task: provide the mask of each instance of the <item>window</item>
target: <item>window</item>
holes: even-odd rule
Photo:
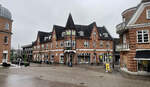
[[[96,48],[96,42],[93,42],[93,47]]]
[[[100,48],[103,48],[103,41],[100,41]]]
[[[7,22],[5,25],[5,29],[9,30],[9,24]]]
[[[58,48],[58,43],[56,41],[56,48]]]
[[[60,42],[60,46],[63,47],[64,43],[62,42]]]
[[[72,31],[72,35],[76,35],[76,33],[73,29]]]
[[[78,32],[80,36],[84,36],[84,32],[82,31],[80,31]]]
[[[147,30],[141,30],[137,31],[137,42],[140,43],[145,43],[149,42],[149,31]]]
[[[89,47],[89,42],[87,41],[84,42],[84,47],[87,48]]]
[[[67,30],[66,33],[67,35],[71,35],[71,30]]]
[[[65,47],[71,47],[71,41],[69,40],[70,41],[65,41]],[[73,41],[72,42],[72,46],[75,47],[75,43],[77,42]]]
[[[149,19],[150,19],[150,9],[148,9],[146,14],[146,18]]]
[[[65,35],[65,32],[62,32],[62,37],[66,36]]]
[[[4,43],[7,44],[8,44],[8,37],[6,35],[4,38]]]
[[[44,44],[42,44],[42,49],[44,49]]]
[[[96,36],[96,32],[94,32],[93,35]]]
[[[104,37],[108,37],[108,33],[103,33]]]
[[[109,48],[110,47],[110,43],[108,41],[106,44],[106,48]]]
[[[46,44],[46,49],[48,49],[48,44]]]

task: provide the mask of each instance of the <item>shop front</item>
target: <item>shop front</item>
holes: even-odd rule
[[[137,70],[140,71],[146,72],[150,73],[150,50],[145,50],[141,51],[136,51],[135,61],[136,59],[137,61]]]
[[[80,53],[77,55],[78,59],[78,64],[89,64],[90,62],[90,53]]]

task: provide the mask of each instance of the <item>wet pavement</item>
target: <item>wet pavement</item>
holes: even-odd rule
[[[139,77],[123,74],[117,71],[113,71],[112,73],[105,73],[103,67],[99,66],[91,66],[87,65],[75,66],[72,68],[61,65],[50,65],[42,64],[44,65],[36,64],[31,64],[31,66],[30,67],[12,68],[0,68],[0,87],[150,87],[150,77]]]

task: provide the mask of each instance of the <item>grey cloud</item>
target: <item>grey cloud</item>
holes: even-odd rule
[[[141,0],[0,0],[0,4],[9,9],[12,13],[14,22],[13,23],[13,28],[12,43],[12,47],[17,48],[18,44],[22,45],[30,43],[36,39],[36,35],[38,30],[51,32],[49,31],[51,31],[54,24],[60,25],[64,26],[67,20],[68,15],[71,11],[73,18],[76,24],[89,24],[94,21],[96,21],[97,25],[100,26],[106,26],[109,31],[113,37],[118,37],[115,30],[115,26],[119,23],[121,22],[121,12],[122,12],[126,9],[137,5]]]

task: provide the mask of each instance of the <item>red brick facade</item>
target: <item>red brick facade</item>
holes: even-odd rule
[[[8,60],[6,60],[8,63],[10,59],[10,55],[11,43],[11,38],[12,24],[12,20],[11,20],[4,18],[0,17],[0,63],[4,62],[5,60],[4,61],[4,54],[6,54],[6,57],[5,58]],[[6,43],[4,40],[6,36],[8,38]],[[7,30],[6,28],[8,22],[9,27]]]
[[[149,51],[150,49],[150,27],[148,23],[150,23],[150,20],[148,19],[147,18],[147,10],[149,10],[150,8],[150,2],[144,2],[142,3],[137,7],[132,8],[132,10],[130,9],[126,10],[126,12],[123,16],[125,19],[125,21],[123,21],[126,25],[121,27],[117,26],[117,32],[120,36],[120,44],[128,44],[129,46],[129,48],[122,48],[122,51],[120,53],[120,64],[121,68],[125,68],[130,72],[138,72],[139,70],[139,66],[140,68],[139,62],[144,61],[148,62],[149,64],[149,58],[145,58],[145,59],[143,58],[138,60],[135,58],[137,54],[138,51]],[[143,42],[141,43],[138,42],[138,33],[136,33],[140,30],[145,30],[149,31],[148,36],[148,42],[144,43]],[[144,35],[142,39],[145,38]],[[147,66],[148,67],[149,67],[148,63]],[[150,54],[148,55],[146,56],[149,56]],[[124,39],[125,38],[127,39]],[[127,49],[129,50],[126,50]]]
[[[84,32],[84,33],[83,37],[78,37],[77,34],[80,33],[76,29],[79,29],[76,27],[73,28],[77,28],[75,29],[70,29],[66,27],[65,26],[64,32],[66,32],[69,30],[73,32],[75,32],[75,34],[72,33],[72,35],[66,35],[62,38],[61,39],[57,37],[57,34],[56,29],[57,31],[59,30],[54,27],[53,29],[50,36],[51,36],[50,40],[48,42],[40,43],[39,38],[39,36],[37,36],[37,40],[34,42],[33,49],[33,60],[36,61],[48,61],[52,63],[67,63],[71,60],[73,64],[86,63],[101,63],[106,61],[102,59],[109,53],[110,56],[112,56],[113,44],[112,38],[107,36],[106,37],[110,39],[104,39],[100,37],[100,33],[98,30],[98,26],[97,28],[96,23],[93,23],[89,37],[84,37],[86,36],[85,34],[89,31]],[[73,45],[72,43],[72,48],[68,47],[66,47],[66,41],[72,41]],[[88,44],[88,46],[85,46],[85,42],[89,43]],[[46,54],[48,56],[40,56]],[[42,45],[44,45],[44,47],[42,50]],[[59,34],[61,36],[63,32]],[[100,46],[100,43],[102,43],[102,46]],[[74,40],[75,42],[74,44],[73,42]],[[101,60],[100,62],[100,58],[101,56]],[[109,35],[108,31],[107,34]],[[83,27],[85,27],[84,25]],[[47,47],[48,45],[48,49]],[[69,21],[69,18],[68,19]],[[41,47],[38,47],[39,46]],[[111,60],[111,57],[110,58]]]

